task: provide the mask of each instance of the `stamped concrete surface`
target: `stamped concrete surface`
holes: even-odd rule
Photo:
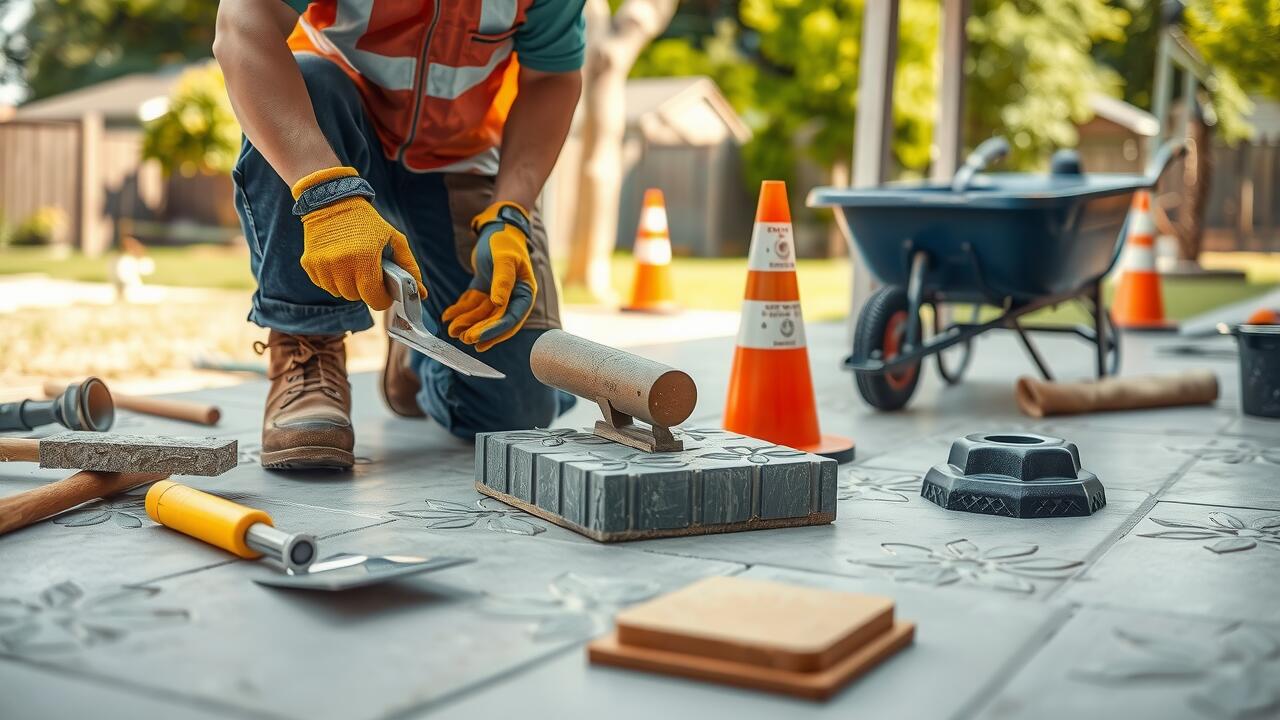
[[[92,503],[0,539],[0,718],[31,718],[543,718],[609,717],[1259,718],[1280,714],[1280,423],[1241,417],[1235,365],[1160,352],[1175,336],[1126,335],[1125,373],[1163,372],[1207,365],[1220,374],[1223,395],[1217,406],[1031,420],[1016,413],[1012,379],[1033,369],[1012,337],[991,333],[976,341],[974,362],[963,384],[946,388],[927,365],[918,395],[903,413],[877,414],[863,404],[839,364],[848,349],[843,325],[807,328],[822,430],[855,438],[859,459],[837,471],[836,520],[827,525],[602,545],[474,491],[474,449],[431,423],[393,418],[380,404],[375,373],[353,376],[358,463],[351,473],[268,473],[257,464],[263,381],[188,394],[223,407],[223,422],[211,432],[240,442],[239,464],[223,476],[183,481],[271,512],[280,528],[317,534],[322,551],[464,555],[476,562],[341,595],[271,589],[251,581],[271,571],[152,524],[142,509],[140,492]],[[584,643],[606,630],[616,610],[712,574],[735,574],[893,596],[900,616],[919,623],[916,643],[823,704],[586,664]],[[920,478],[958,435],[1026,430],[1076,441],[1084,463],[1107,487],[1108,505],[1089,518],[1023,520],[944,511],[919,497]],[[721,338],[643,348],[643,354],[688,370],[698,382],[701,400],[688,426],[714,429],[720,422],[733,339]],[[1092,365],[1090,349],[1069,337],[1044,337],[1039,346],[1060,378],[1084,378]],[[121,412],[117,429],[134,434],[207,434],[209,429]],[[68,473],[8,462],[0,467],[5,494],[28,489]],[[582,401],[556,427],[587,428],[597,409]]]

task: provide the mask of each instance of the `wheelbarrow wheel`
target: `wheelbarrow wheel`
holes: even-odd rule
[[[859,316],[855,329],[853,349],[854,357],[890,360],[898,355],[907,335],[908,321],[916,323],[916,337],[920,337],[920,317],[908,318],[908,303],[905,289],[894,286],[887,286],[879,289],[869,297]],[[880,410],[890,411],[901,409],[913,395],[919,378],[920,361],[892,372],[875,373],[867,372],[855,372],[855,384],[860,394],[868,404]]]

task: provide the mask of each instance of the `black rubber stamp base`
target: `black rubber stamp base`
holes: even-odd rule
[[[947,463],[934,466],[925,476],[921,491],[922,497],[948,510],[1022,518],[1066,517],[1089,516],[1106,505],[1105,491],[1099,479],[1092,473],[1082,470],[1078,450],[1074,444],[1061,439],[1027,433],[976,433],[953,441]]]

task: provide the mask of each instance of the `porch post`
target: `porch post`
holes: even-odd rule
[[[944,0],[938,47],[938,109],[933,133],[934,141],[931,178],[936,181],[949,182],[958,168],[963,147],[964,97],[964,62],[966,46],[965,26],[970,13],[970,0]]]
[[[857,188],[875,187],[883,183],[888,176],[891,160],[893,82],[898,50],[898,22],[899,0],[867,0],[864,11],[860,52],[855,135],[854,140],[852,185]],[[853,260],[853,288],[849,327],[853,327],[861,307],[874,289],[872,279],[858,253],[850,253]]]

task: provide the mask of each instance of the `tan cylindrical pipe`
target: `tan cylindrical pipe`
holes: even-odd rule
[[[160,473],[125,473],[81,471],[69,477],[40,487],[0,499],[0,534],[30,525],[45,518],[70,509],[85,502],[122,492],[138,486],[165,479],[169,475]]]
[[[549,330],[534,343],[530,357],[530,367],[539,381],[593,401],[607,400],[614,409],[651,424],[667,427],[678,425],[691,415],[696,404],[697,390],[694,381],[687,373],[628,352],[596,343],[560,330]]]
[[[1141,409],[1213,403],[1219,394],[1217,377],[1211,371],[1195,370],[1164,376],[1142,376],[1070,383],[1049,382],[1025,376],[1018,379],[1014,395],[1020,410],[1025,414],[1035,418],[1050,416],[1106,411]]]
[[[112,392],[115,407],[151,415],[205,425],[216,425],[220,419],[220,410],[217,406],[187,401],[154,398],[150,397],[123,395]],[[54,381],[46,381],[43,388],[46,395],[50,397],[58,396],[65,388],[65,384]]]

